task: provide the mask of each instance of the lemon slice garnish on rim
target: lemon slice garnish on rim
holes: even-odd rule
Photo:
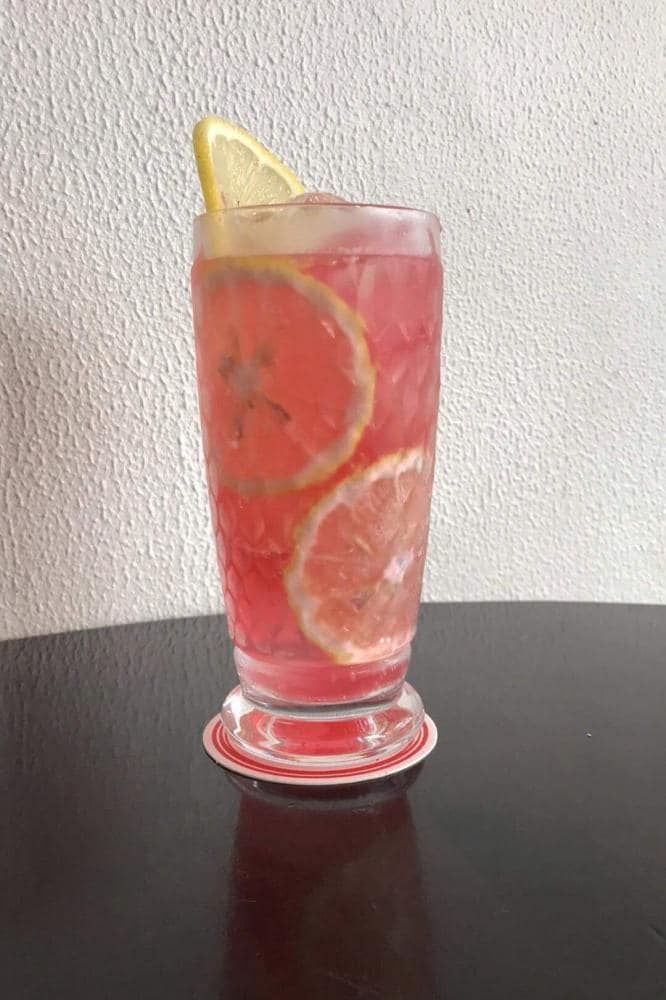
[[[222,209],[253,205],[278,204],[304,192],[304,187],[291,170],[244,129],[220,117],[209,116],[196,123],[193,132],[194,153],[206,210],[210,213]]]

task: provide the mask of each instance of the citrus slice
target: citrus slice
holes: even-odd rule
[[[194,152],[206,211],[212,212],[225,208],[286,202],[294,195],[303,194],[303,186],[290,169],[244,129],[220,117],[210,116],[198,122],[193,131]]]
[[[325,478],[350,457],[372,413],[375,378],[360,317],[324,285],[279,259],[229,258],[197,264],[192,277],[200,396],[207,460],[214,462],[219,482],[245,494],[271,494],[302,488]]]
[[[295,553],[285,573],[285,584],[291,607],[305,636],[339,663],[369,662],[394,654],[409,642],[415,629],[427,539],[431,466],[423,449],[415,448],[389,454],[371,466],[343,480],[313,507],[297,530]]]

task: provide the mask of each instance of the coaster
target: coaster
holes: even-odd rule
[[[427,714],[420,732],[411,743],[393,755],[375,762],[367,762],[330,769],[298,768],[261,761],[245,753],[230,740],[218,715],[207,724],[203,734],[203,744],[206,751],[215,762],[232,771],[251,778],[284,784],[317,786],[352,784],[386,777],[410,768],[424,759],[434,748],[437,742],[437,729],[431,718]]]

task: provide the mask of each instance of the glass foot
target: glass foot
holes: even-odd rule
[[[281,705],[268,706],[251,700],[238,686],[227,696],[221,711],[221,722],[227,738],[244,753],[262,762],[282,768],[289,767],[315,771],[348,767],[382,760],[398,753],[418,736],[424,725],[424,709],[420,696],[409,684],[403,683],[389,700],[380,702],[292,708]]]

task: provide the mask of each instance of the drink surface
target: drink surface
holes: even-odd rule
[[[321,702],[362,699],[369,691],[365,677],[373,663],[384,662],[386,688],[404,675],[407,648],[415,628],[425,553],[436,434],[441,322],[441,266],[436,256],[321,253],[198,259],[193,267],[192,280],[199,393],[212,518],[230,633],[239,652],[251,663],[260,683],[276,699]]]

